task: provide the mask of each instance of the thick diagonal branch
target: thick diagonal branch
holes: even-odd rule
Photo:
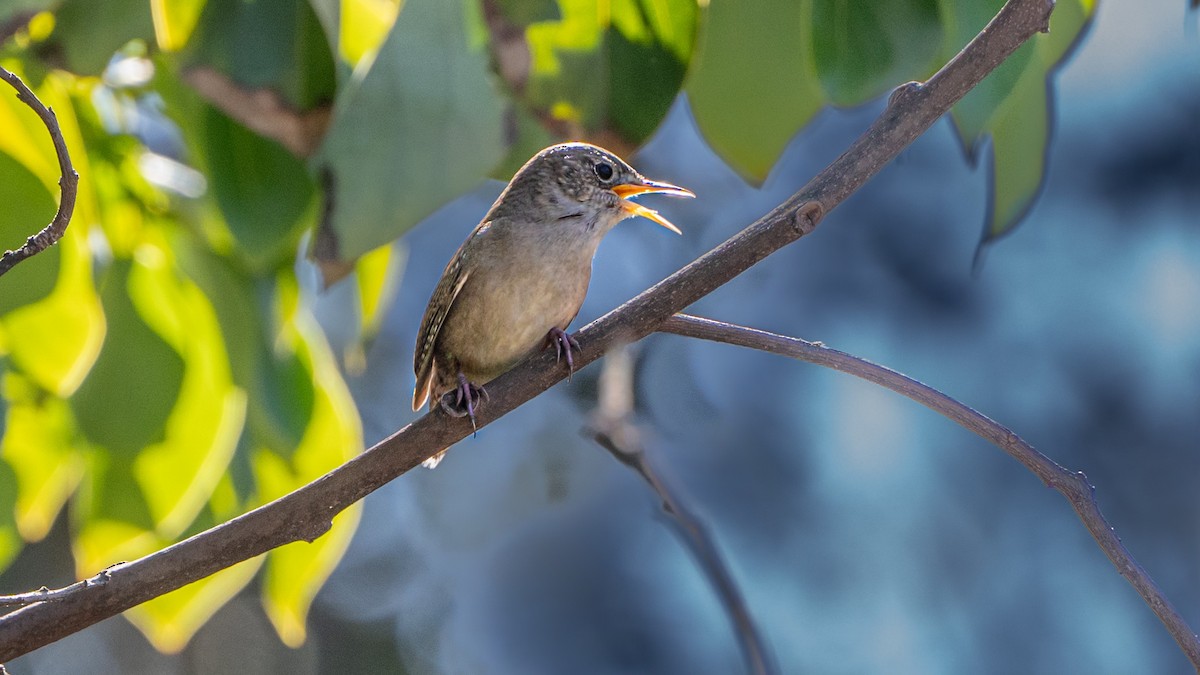
[[[863,185],[1034,34],[1048,29],[1052,0],[1009,0],[984,30],[925,84],[909,83],[896,90],[882,114],[851,147],[796,194],[750,226],[647,291],[582,329],[576,336],[583,350],[575,358],[579,368],[597,359],[614,344],[634,342],[655,331],[661,323],[784,246],[811,232],[825,215]],[[360,456],[314,482],[267,505],[141,559],[107,569],[105,580],[56,601],[32,604],[0,618],[0,662],[12,659],[141,603],[284,544],[321,535],[338,512],[472,432],[470,423],[436,410],[390,436]],[[565,377],[550,353],[528,359],[489,385],[490,401],[477,417],[477,425],[486,425],[542,392]]]

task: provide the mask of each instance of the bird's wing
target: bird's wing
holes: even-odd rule
[[[434,348],[441,328],[449,312],[454,301],[466,282],[469,274],[463,267],[463,255],[466,243],[462,246],[447,265],[426,309],[416,341],[417,348],[414,357],[414,369],[416,376],[416,384],[413,396],[412,409],[417,412],[432,394],[433,382],[435,377]]]

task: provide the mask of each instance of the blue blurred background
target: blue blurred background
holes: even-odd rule
[[[1056,79],[1056,125],[1044,191],[1021,228],[987,248],[977,275],[970,270],[986,207],[986,171],[969,167],[944,119],[808,236],[691,308],[693,313],[816,340],[907,373],[999,420],[1066,467],[1085,471],[1097,488],[1100,505],[1125,542],[1193,626],[1200,625],[1200,160],[1200,51],[1196,14],[1186,15],[1184,3],[1102,2],[1090,33]],[[659,334],[636,345],[638,413],[653,459],[709,525],[784,673],[1171,673],[1191,669],[1168,634],[1096,546],[1064,500],[1000,451],[907,399],[845,375],[761,353]],[[309,644],[296,651],[280,646],[250,591],[221,611],[180,658],[157,655],[128,624],[115,619],[23,658],[17,672],[79,672],[735,673],[743,668],[732,628],[704,577],[640,479],[581,434],[595,401],[596,365],[453,448],[437,471],[413,471],[371,496],[352,548],[316,601]],[[682,239],[641,220],[619,226],[599,250],[590,294],[574,328],[598,317],[733,234],[800,187],[868,125],[883,105],[823,112],[792,144],[762,188],[747,186],[707,149],[681,100],[655,139],[633,161],[644,174],[690,187],[699,199],[652,203],[686,231]],[[500,190],[495,183],[448,206],[400,242],[409,255],[400,295],[354,389],[372,443],[411,420],[411,351],[419,319],[442,267]],[[336,289],[321,301],[331,318],[340,300]]]

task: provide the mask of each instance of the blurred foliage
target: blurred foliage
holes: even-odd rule
[[[588,139],[628,155],[653,134],[682,90],[710,146],[749,181],[763,181],[789,140],[823,107],[866,104],[903,81],[927,77],[985,24],[1000,0],[908,0],[886,3],[774,0],[746,3],[681,0],[127,0],[42,0],[4,4],[0,21],[28,19],[0,50],[0,59],[55,109],[82,181],[74,219],[62,243],[0,278],[0,569],[27,543],[43,538],[69,501],[76,573],[88,576],[118,561],[140,557],[302,486],[362,450],[360,422],[341,370],[363,367],[363,345],[373,337],[396,282],[402,257],[388,243],[487,176],[506,177],[537,149],[558,139]],[[1081,32],[1093,10],[1091,0],[1060,0],[1051,33],[1027,44],[955,110],[953,118],[969,157],[978,158],[989,136],[994,198],[986,238],[1013,227],[1039,188],[1049,128],[1047,77]],[[308,606],[346,548],[358,518],[351,509],[315,544],[292,544],[129,611],[129,619],[162,651],[180,650],[199,627],[263,568],[262,601],[284,643],[302,643]],[[48,219],[57,197],[58,166],[39,119],[12,96],[0,97],[0,238],[11,247]],[[360,340],[335,355],[317,326],[296,273],[296,253],[308,249],[329,284],[354,273]]]

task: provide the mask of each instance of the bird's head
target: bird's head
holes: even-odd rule
[[[659,193],[683,197],[694,197],[693,193],[681,187],[647,179],[614,154],[597,146],[584,143],[564,143],[546,148],[529,160],[514,176],[501,200],[516,197],[513,201],[530,202],[550,220],[578,221],[605,232],[622,219],[632,216],[645,217],[676,233],[682,233],[677,227],[655,211],[629,200],[641,194]]]

